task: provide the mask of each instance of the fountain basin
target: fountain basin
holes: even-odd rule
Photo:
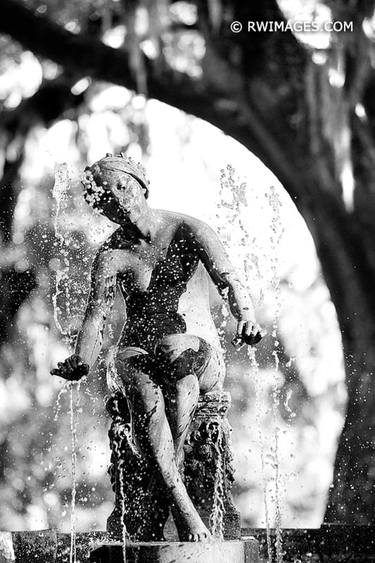
[[[150,542],[128,543],[126,549],[126,563],[230,563],[255,563],[259,562],[258,543],[254,538],[247,538],[246,541],[237,540],[227,541],[203,542]],[[123,548],[120,542],[105,544],[91,553],[90,563],[123,563]]]
[[[375,561],[375,526],[367,525],[358,526],[325,524],[321,528],[309,529],[282,529],[284,563],[292,563],[296,561],[336,563],[345,561],[354,563],[367,563]],[[0,563],[70,563],[70,534],[58,532],[54,530],[0,532]],[[268,560],[266,530],[262,528],[242,528],[242,543],[238,540],[219,542],[215,544],[226,550],[226,544],[244,543],[244,563],[260,562],[264,563]],[[91,557],[104,554],[98,550],[111,545],[122,545],[113,541],[114,538],[104,531],[78,532],[76,537],[77,549],[77,563],[89,563]],[[273,550],[274,550],[275,530],[270,529]],[[213,563],[218,563],[224,559],[222,551]],[[164,546],[171,544],[179,545],[179,542],[163,542]],[[189,563],[196,563],[195,555],[189,559]],[[232,563],[231,554],[224,563]],[[122,546],[120,557],[117,561],[122,561]],[[198,545],[189,543],[192,549]],[[112,552],[116,557],[119,553],[117,546],[117,552]],[[105,562],[112,559],[101,559]],[[258,544],[260,553],[258,560]],[[180,563],[178,558],[174,563]],[[213,558],[204,560],[209,562]]]

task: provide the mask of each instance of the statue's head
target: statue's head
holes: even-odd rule
[[[147,206],[148,189],[149,183],[143,166],[121,152],[118,156],[109,154],[85,169],[84,176],[82,182],[84,186],[84,198],[89,205],[115,222],[120,224],[126,221],[135,221]]]

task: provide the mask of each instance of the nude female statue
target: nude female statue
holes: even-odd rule
[[[211,536],[188,495],[178,469],[184,443],[200,394],[221,389],[224,376],[224,365],[217,334],[210,312],[208,297],[208,274],[223,297],[228,301],[231,312],[237,321],[237,339],[254,345],[265,335],[256,322],[252,302],[237,277],[223,247],[215,233],[203,221],[178,213],[150,208],[147,202],[148,186],[143,167],[122,155],[116,156],[108,155],[87,169],[84,183],[86,200],[119,227],[97,252],[92,269],[91,290],[82,327],[79,333],[74,354],[61,363],[51,373],[72,381],[78,380],[92,368],[101,350],[103,329],[118,287],[124,299],[127,317],[117,348],[115,363],[116,371],[131,410],[134,428],[139,432],[139,443],[153,456],[177,514],[176,523],[181,541],[202,541]]]

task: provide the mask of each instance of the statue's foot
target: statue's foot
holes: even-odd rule
[[[208,529],[204,526],[202,527],[204,528],[195,531],[188,534],[188,541],[194,542],[198,542],[207,541],[211,538],[211,535]]]
[[[198,514],[185,517],[182,522],[182,518],[178,518],[178,522],[176,524],[180,541],[198,542],[207,541],[211,538],[211,534],[201,519]]]

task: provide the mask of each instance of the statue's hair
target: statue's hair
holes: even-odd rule
[[[95,209],[100,209],[100,202],[105,195],[105,193],[110,191],[106,186],[105,177],[107,171],[122,172],[131,176],[142,186],[146,199],[149,194],[149,182],[147,178],[145,169],[140,163],[136,162],[130,157],[126,157],[123,152],[118,155],[114,155],[107,153],[105,157],[99,160],[92,165],[85,168],[84,176],[82,182],[85,188],[84,195],[86,201]]]

